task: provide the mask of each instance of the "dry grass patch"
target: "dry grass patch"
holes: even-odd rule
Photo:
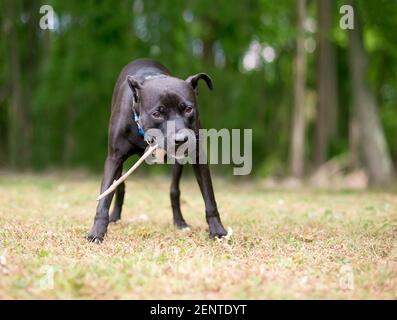
[[[128,180],[125,205],[121,222],[110,226],[107,238],[102,245],[88,243],[84,238],[92,223],[100,177],[94,177],[81,179],[61,176],[34,176],[8,175],[0,179],[0,298],[89,298],[218,298],[264,299],[291,298],[378,298],[397,299],[397,194],[384,192],[302,191],[268,191],[259,184],[245,182],[237,183],[215,178],[215,187],[219,207],[225,226],[231,226],[234,232],[230,241],[213,241],[208,238],[202,200],[194,181],[187,179],[182,181],[182,209],[193,230],[189,233],[178,232],[172,227],[167,178],[160,177],[146,178],[144,183],[135,176]]]

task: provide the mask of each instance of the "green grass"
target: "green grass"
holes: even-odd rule
[[[344,299],[397,298],[397,194],[385,192],[289,190],[268,190],[260,183],[228,181],[215,177],[214,182],[219,209],[225,226],[233,229],[231,240],[215,241],[208,238],[202,199],[195,182],[191,179],[182,180],[182,210],[193,231],[186,233],[173,230],[168,192],[169,182],[167,177],[147,177],[133,176],[128,180],[126,199],[121,223],[110,225],[105,242],[99,245],[87,242],[84,237],[93,222],[100,177],[64,175],[4,175],[0,180],[0,298],[65,298],[91,299],[96,298],[145,298],[272,299],[339,298]],[[53,285],[43,285],[52,273]]]

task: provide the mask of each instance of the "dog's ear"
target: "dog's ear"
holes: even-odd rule
[[[195,90],[196,94],[198,93],[198,83],[200,79],[203,79],[206,83],[209,89],[212,90],[213,88],[213,83],[210,77],[205,73],[199,73],[188,77],[186,80],[186,81],[190,83],[194,90]]]
[[[139,91],[141,89],[141,85],[139,81],[137,79],[130,75],[127,76],[127,81],[130,88],[133,94],[134,101],[138,103]]]

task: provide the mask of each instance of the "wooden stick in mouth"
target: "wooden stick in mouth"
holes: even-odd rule
[[[152,152],[159,146],[156,144],[154,145],[150,145],[149,148],[135,164],[123,175],[117,180],[115,180],[109,188],[97,197],[97,201],[101,200],[103,198],[114,191],[127,177],[135,171],[138,167],[148,156],[152,154]]]

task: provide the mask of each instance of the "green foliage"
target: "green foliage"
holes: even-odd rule
[[[32,164],[34,168],[81,166],[98,170],[102,168],[107,146],[107,129],[112,91],[119,72],[125,64],[136,58],[151,57],[168,66],[176,76],[184,78],[191,74],[203,71],[209,73],[214,80],[215,90],[210,92],[202,88],[199,100],[203,126],[217,128],[253,128],[254,171],[259,174],[286,173],[289,154],[292,100],[292,75],[295,38],[295,0],[264,1],[244,0],[231,5],[230,1],[157,1],[153,0],[87,1],[68,1],[58,0],[46,1],[56,10],[58,26],[54,31],[35,29],[40,42],[38,52],[32,56],[29,50],[32,46],[27,23],[23,22],[22,15],[38,17],[39,1],[16,0],[19,10],[15,18],[20,36],[21,65],[25,66],[29,61],[37,66],[36,72],[24,77],[25,86],[32,84],[32,94],[29,98],[32,126]],[[397,153],[396,134],[396,54],[397,6],[394,1],[359,1],[359,14],[364,23],[366,44],[370,55],[369,80],[380,104],[382,120],[392,152]],[[333,42],[337,52],[339,104],[338,135],[331,144],[330,157],[346,152],[348,148],[349,107],[351,86],[348,74],[346,32],[338,28],[339,7],[335,4]],[[7,134],[7,111],[10,101],[4,97],[3,90],[7,90],[9,62],[5,59],[7,47],[2,39],[0,43],[0,81],[6,85],[0,88],[0,163],[6,164]],[[243,63],[244,56],[253,41],[274,48],[275,60],[267,63],[261,56],[257,68],[245,71]],[[307,90],[315,97],[315,53],[308,53]],[[313,130],[313,117],[309,118],[306,159],[312,158]],[[308,2],[308,15],[316,20],[316,2]],[[306,36],[315,39],[316,35],[309,32]],[[0,18],[4,21],[3,10],[0,10]]]

